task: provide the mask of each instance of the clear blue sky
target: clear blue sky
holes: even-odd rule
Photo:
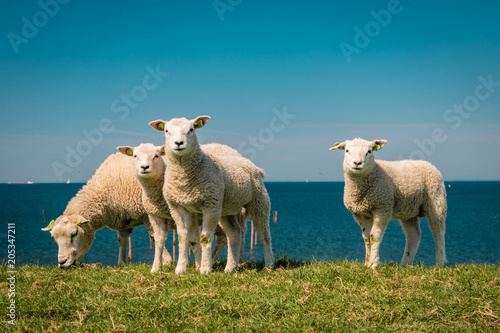
[[[206,127],[197,132],[201,143],[220,142],[233,146],[266,170],[269,181],[342,181],[342,153],[327,150],[334,143],[359,136],[368,139],[385,139],[389,142],[376,156],[381,159],[423,158],[435,164],[447,180],[500,180],[500,3],[496,1],[281,1],[104,1],[43,1],[3,1],[0,6],[0,130],[1,182],[30,180],[35,182],[86,181],[105,158],[120,145],[134,145],[144,142],[163,143],[163,136],[146,125],[153,120],[208,115],[212,117]]]

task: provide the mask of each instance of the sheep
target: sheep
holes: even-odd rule
[[[447,263],[445,251],[445,222],[447,211],[446,193],[443,179],[439,170],[427,161],[417,160],[387,161],[375,160],[374,153],[384,147],[387,141],[383,140],[368,141],[358,138],[340,143],[336,143],[330,150],[345,150],[343,165],[345,182],[344,195],[344,204],[361,228],[366,250],[365,263],[368,267],[375,269],[379,263],[379,248],[389,220],[394,219],[400,220],[406,236],[406,243],[401,265],[406,265],[413,262],[420,243],[421,233],[419,223],[419,217],[427,217],[433,234],[436,248],[436,264],[440,266]]]
[[[187,263],[187,254],[186,237],[193,239],[193,215],[202,214],[202,224],[203,228],[201,236],[202,255],[200,273],[205,274],[210,273],[212,266],[210,251],[215,227],[220,220],[228,238],[228,259],[225,271],[230,272],[237,266],[238,236],[222,216],[235,215],[245,208],[245,215],[251,215],[263,246],[266,266],[271,268],[274,264],[269,223],[270,207],[270,200],[262,180],[265,175],[264,171],[245,158],[232,156],[220,156],[214,157],[206,155],[200,148],[195,130],[202,128],[211,117],[205,116],[200,116],[191,120],[184,118],[175,118],[167,122],[161,119],[149,123],[156,130],[165,132],[165,148],[168,171],[165,181],[163,192],[177,227],[179,236],[179,261],[175,271],[177,275],[186,271]]]
[[[144,207],[148,214],[150,223],[154,230],[156,243],[155,256],[151,271],[153,273],[162,269],[162,250],[168,230],[175,228],[168,206],[163,195],[163,187],[166,169],[166,165],[163,159],[165,154],[163,146],[157,147],[150,143],[144,143],[136,147],[127,146],[117,147],[118,151],[126,155],[134,157],[134,171],[142,187],[142,200]],[[241,156],[237,151],[225,145],[212,144],[202,146],[202,149],[208,154],[224,154],[237,156]],[[227,243],[225,235],[218,226],[216,233],[218,234],[216,243],[218,250],[222,250]],[[199,237],[198,242],[194,242],[190,244],[193,250],[198,267],[200,263],[199,242]],[[239,224],[241,228],[246,230],[245,220],[243,215],[239,214],[231,219]],[[241,237],[244,243],[244,232]],[[240,258],[242,255],[242,251],[240,251]]]
[[[126,249],[128,237],[133,228],[144,224],[151,236],[154,234],[148,220],[148,216],[142,204],[142,188],[135,176],[132,161],[118,152],[109,156],[101,165],[93,176],[81,190],[71,199],[62,215],[42,230],[49,231],[59,246],[58,259],[58,266],[63,269],[72,265],[79,266],[85,253],[89,250],[95,237],[95,232],[104,227],[118,231],[119,252],[118,265],[126,263]],[[163,256],[165,265],[171,263],[173,259],[164,247]]]
[[[213,156],[234,156],[243,157],[237,150],[230,147],[226,145],[217,143],[209,143],[201,145],[202,151],[206,154]],[[228,217],[229,218],[235,220],[231,223],[237,223],[240,227],[240,247],[239,262],[243,261],[244,252],[245,244],[245,237],[247,229],[246,219],[243,212],[239,214],[234,216],[234,218]],[[215,259],[219,257],[222,251],[227,245],[227,238],[222,230],[218,224],[215,233],[217,238],[212,252],[212,258]]]

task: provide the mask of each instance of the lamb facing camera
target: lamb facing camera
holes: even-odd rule
[[[228,259],[225,271],[229,272],[237,268],[239,248],[239,233],[237,224],[228,223],[224,217],[239,214],[243,208],[247,215],[251,215],[263,246],[266,266],[271,268],[274,264],[269,223],[270,207],[270,199],[263,183],[264,171],[245,158],[233,156],[209,156],[201,150],[195,131],[203,127],[211,117],[201,116],[191,120],[184,118],[175,118],[169,121],[158,120],[150,123],[153,128],[165,133],[165,149],[168,170],[163,191],[179,233],[179,260],[176,270],[177,274],[185,272],[187,265],[187,252],[186,239],[192,242],[194,231],[193,214],[201,214],[203,230],[200,238],[202,251],[200,273],[211,272],[212,264],[210,252],[215,228],[219,220],[228,238]]]
[[[163,146],[157,147],[150,143],[144,143],[136,147],[125,146],[121,147],[117,147],[118,151],[127,156],[133,161],[134,171],[142,187],[142,199],[143,205],[148,215],[149,221],[154,231],[155,247],[155,254],[151,272],[153,273],[161,270],[163,262],[163,250],[167,235],[169,229],[175,229],[175,223],[171,216],[169,208],[163,194],[164,181],[167,170],[165,160],[165,154]],[[220,155],[228,155],[241,156],[237,151],[227,146],[219,144],[208,144],[201,147],[207,154]],[[226,237],[221,228],[217,226],[216,233],[217,237],[213,254],[214,258],[218,257],[221,251],[223,250],[227,243]],[[241,232],[240,237],[243,244],[246,231],[245,217],[241,213],[227,218],[233,223],[238,223]],[[198,268],[199,268],[201,257],[199,239],[198,235],[196,241],[190,242]],[[241,259],[243,256],[243,247],[241,247],[240,254]]]
[[[417,160],[387,161],[375,160],[374,153],[384,147],[387,141],[383,140],[368,141],[357,138],[335,144],[330,150],[345,150],[343,165],[345,182],[344,197],[344,204],[361,228],[366,250],[365,263],[368,267],[376,268],[379,263],[379,250],[382,239],[389,220],[394,219],[400,220],[406,236],[406,245],[400,265],[406,265],[413,262],[420,243],[421,233],[419,223],[419,217],[427,217],[433,234],[436,248],[436,265],[446,265],[445,242],[445,223],[447,211],[446,193],[443,179],[439,170],[427,161]]]

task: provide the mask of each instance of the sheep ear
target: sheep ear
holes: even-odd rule
[[[117,150],[123,154],[130,156],[134,155],[133,154],[133,148],[129,146],[120,146],[122,147],[117,147]]]
[[[347,145],[347,141],[343,141],[345,142],[339,143],[338,142],[334,144],[331,148],[328,149],[330,150],[337,150],[335,149],[344,150],[345,148],[346,143]]]
[[[379,151],[382,147],[384,147],[387,142],[386,140],[375,140],[371,142],[373,150],[375,151]]]
[[[82,217],[76,222],[76,225],[81,225],[85,224],[89,222],[90,221]]]
[[[52,220],[47,227],[40,229],[43,231],[51,231],[55,225],[55,220]]]
[[[154,129],[158,131],[164,131],[166,122],[162,120],[156,120],[149,123],[149,125]]]
[[[196,129],[203,128],[210,118],[209,116],[200,116],[193,120],[195,130]]]

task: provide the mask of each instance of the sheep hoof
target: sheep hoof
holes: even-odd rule
[[[186,272],[186,268],[181,268],[177,267],[175,270],[175,274],[180,275],[180,274],[184,274]]]
[[[230,267],[226,267],[224,271],[225,273],[229,273],[235,270],[236,266],[232,266]]]
[[[203,266],[200,270],[200,273],[203,274],[208,274],[212,271],[211,270],[210,268],[203,268]]]
[[[161,269],[157,267],[155,267],[153,266],[150,272],[153,273],[159,272]]]

